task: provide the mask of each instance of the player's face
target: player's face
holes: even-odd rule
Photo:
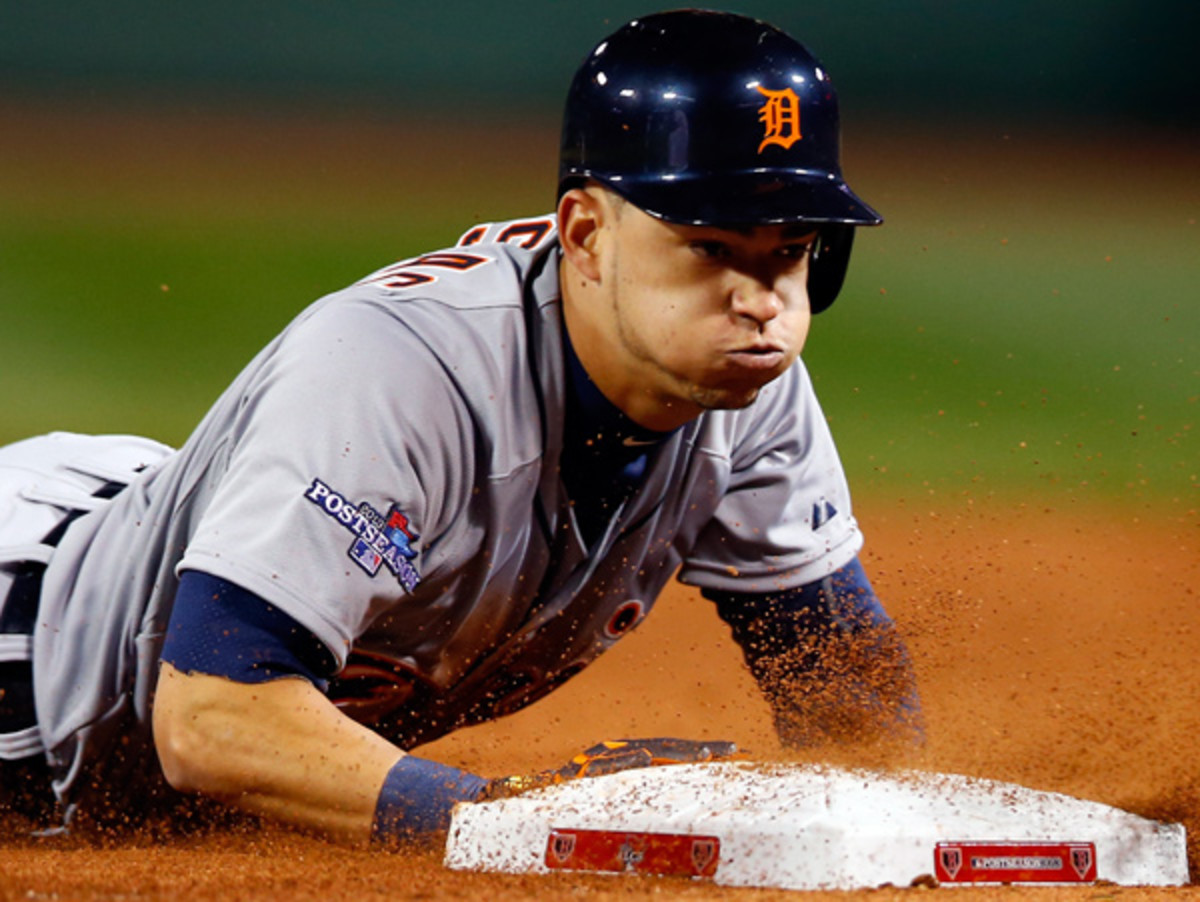
[[[706,409],[741,408],[751,403],[763,387],[793,365],[806,340],[811,318],[807,288],[808,264],[814,233],[806,226],[762,226],[743,230],[670,224],[649,216],[631,204],[618,202],[619,213],[611,223],[601,267],[601,293],[609,305],[610,326],[615,346],[609,350],[630,374],[646,408],[625,411],[648,426],[675,426]]]

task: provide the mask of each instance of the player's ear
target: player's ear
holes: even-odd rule
[[[601,269],[599,262],[600,236],[606,221],[612,214],[599,188],[592,187],[570,189],[564,193],[558,204],[559,239],[563,254],[568,263],[588,280],[599,280]]]

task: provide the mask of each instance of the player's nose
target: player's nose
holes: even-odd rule
[[[730,307],[733,315],[751,320],[761,326],[780,315],[786,306],[784,300],[772,284],[753,277],[746,277],[738,281],[733,287]]]

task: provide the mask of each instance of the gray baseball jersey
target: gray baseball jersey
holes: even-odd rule
[[[39,729],[62,797],[69,801],[90,785],[127,785],[137,774],[156,773],[148,728],[159,653],[181,571],[193,568],[233,582],[276,605],[323,640],[342,668],[329,692],[347,711],[405,747],[524,706],[569,678],[641,621],[672,574],[695,586],[762,593],[815,581],[851,561],[861,545],[839,459],[800,361],[743,410],[706,412],[653,451],[644,480],[588,547],[579,536],[559,475],[565,384],[557,241],[551,217],[473,228],[457,247],[395,264],[310,306],[246,367],[179,451],[149,464],[127,490],[73,523],[48,563],[33,651]]]

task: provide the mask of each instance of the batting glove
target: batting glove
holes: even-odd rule
[[[533,790],[575,779],[606,775],[625,770],[655,766],[704,762],[731,758],[738,755],[738,749],[733,742],[692,740],[669,738],[652,738],[648,739],[622,739],[601,742],[576,755],[566,764],[561,767],[528,775],[517,775],[491,780],[478,800],[485,801],[514,796]]]

